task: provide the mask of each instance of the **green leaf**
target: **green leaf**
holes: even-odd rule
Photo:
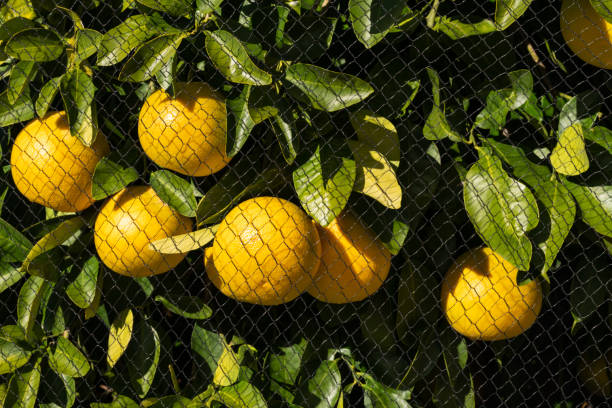
[[[352,75],[327,70],[317,66],[308,64],[298,63],[290,65],[285,74],[285,79],[294,85],[305,94],[313,107],[317,109],[331,112],[347,108],[366,99],[373,92],[373,88],[366,82]]]
[[[249,109],[249,99],[251,91],[251,85],[246,85],[243,89],[239,97],[232,99],[228,99],[226,103],[228,110],[228,129],[226,150],[228,157],[232,157],[238,153],[250,135],[252,130],[256,124],[251,117]]]
[[[156,79],[161,88],[165,90],[168,90],[171,95],[174,95],[174,85],[176,74],[177,60],[176,53],[174,56],[164,63],[155,76]]]
[[[295,141],[294,122],[289,117],[289,115],[283,112],[280,112],[273,116],[271,121],[272,125],[272,129],[278,141],[283,156],[288,165],[292,164],[297,154],[294,145]]]
[[[196,408],[202,406],[197,404],[191,404],[191,402],[188,398],[178,395],[173,395],[167,396],[157,399],[151,398],[155,402],[148,406],[148,408]]]
[[[531,243],[526,233],[537,226],[539,219],[538,208],[534,197],[525,185],[513,179],[505,172],[499,159],[488,152],[483,148],[479,148],[480,159],[470,167],[466,175],[463,192],[465,208],[478,234],[488,246],[519,269],[525,271],[529,269],[532,253]]]
[[[31,355],[31,351],[27,350],[12,342],[5,341],[0,339],[0,375],[11,373],[23,366],[29,361]]]
[[[151,78],[174,57],[185,35],[172,33],[173,34],[164,34],[146,42],[138,48],[132,57],[130,57],[124,65],[119,75],[119,80],[123,81],[140,82],[145,81]]]
[[[134,316],[131,309],[126,309],[119,313],[112,323],[109,334],[108,345],[107,362],[110,368],[113,368],[116,363],[126,350],[132,338],[134,322]]]
[[[62,78],[61,76],[50,79],[41,89],[35,105],[37,115],[41,118],[43,118],[47,112],[57,93],[59,91]]]
[[[608,23],[612,24],[612,0],[590,0],[591,4],[598,14],[604,18]]]
[[[354,161],[345,158],[335,157],[329,149],[323,149],[323,155],[319,145],[316,150],[310,158],[293,172],[293,179],[294,187],[302,205],[306,212],[322,226],[328,226],[345,207],[354,185],[356,176],[356,166]]]
[[[72,19],[75,30],[76,31],[83,29],[84,29],[84,26],[80,17],[76,12],[68,8],[66,8],[61,6],[57,6],[57,9],[62,11],[65,13]]]
[[[221,179],[216,185],[211,188],[198,204],[197,209],[197,215],[198,225],[205,224],[215,223],[220,221],[228,210],[236,203],[242,200],[245,196],[258,193],[267,188],[271,188],[283,181],[283,174],[277,169],[272,168],[260,172],[252,164],[250,160],[244,159],[235,164]]]
[[[23,285],[20,290],[17,305],[17,311],[18,323],[24,330],[26,335],[26,339],[31,340],[33,337],[33,332],[42,299],[43,299],[45,293],[49,288],[49,282],[42,278],[37,276],[30,276]]]
[[[356,37],[366,48],[370,48],[382,40],[393,26],[396,24],[404,13],[405,2],[390,0],[375,1],[371,0],[349,0],[349,11],[352,27]]]
[[[445,116],[441,103],[439,77],[437,72],[430,68],[426,68],[430,80],[432,84],[433,105],[432,110],[427,119],[423,128],[423,134],[426,139],[431,140],[439,140],[447,138],[447,137],[454,141],[460,141],[461,137],[452,129]]]
[[[357,168],[355,181],[353,189],[358,192],[367,195],[376,200],[385,206],[392,209],[397,209],[401,208],[402,194],[402,190],[393,167],[386,157],[366,144],[362,142],[352,140],[348,142],[354,157]]]
[[[589,159],[587,155],[582,126],[578,121],[571,126],[567,127],[559,136],[558,141],[549,158],[553,167],[558,172],[565,175],[578,175],[588,170],[589,166]]]
[[[95,200],[100,200],[116,193],[124,188],[129,184],[137,180],[139,177],[137,170],[132,167],[125,168],[114,162],[109,157],[103,157],[97,164],[94,171],[92,182],[92,195]]]
[[[301,338],[300,342],[284,347],[279,347],[279,353],[271,353],[269,356],[269,374],[271,379],[280,383],[288,385],[295,385],[298,377],[308,342],[305,338]]]
[[[4,50],[6,54],[14,58],[24,61],[36,61],[41,62],[54,60],[60,57],[64,49],[64,45],[58,36],[52,31],[40,28],[30,28],[21,31],[12,36],[7,42]]]
[[[25,121],[32,119],[35,114],[34,105],[31,100],[29,92],[26,90],[13,104],[9,103],[8,96],[8,90],[0,94],[0,127],[4,127]]]
[[[212,32],[206,32],[206,38],[205,45],[208,55],[215,66],[229,81],[249,85],[268,85],[272,83],[272,77],[266,72],[257,67],[250,58],[246,50],[240,41],[228,31],[220,30]]]
[[[574,222],[576,211],[576,205],[568,189],[553,176],[546,166],[537,165],[529,160],[523,150],[517,147],[497,142],[489,139],[487,141],[495,151],[508,165],[512,166],[514,176],[530,186],[539,202],[544,206],[540,208],[540,224],[535,231],[534,238],[537,245],[544,254],[544,261],[539,273],[545,273],[550,269],[566,238]],[[546,210],[547,216],[545,218],[542,210]]]
[[[62,222],[56,227],[40,239],[31,249],[24,260],[21,267],[23,271],[27,271],[31,263],[38,257],[62,244],[72,237],[82,228],[86,225],[86,224],[83,218],[77,216],[77,217],[70,218]]]
[[[366,143],[386,157],[389,162],[396,168],[399,166],[401,153],[398,133],[393,123],[384,117],[376,115],[375,113],[367,110],[359,110],[350,114],[349,119],[360,141]]]
[[[49,355],[49,365],[54,371],[60,375],[64,375],[75,378],[86,376],[90,369],[90,364],[85,355],[69,340],[63,336],[59,336]]]
[[[570,310],[574,320],[574,325],[592,316],[596,318],[597,310],[609,300],[609,289],[605,283],[611,281],[612,275],[605,253],[600,255],[597,251],[591,252],[587,249],[572,260],[572,266],[576,266],[569,296]]]
[[[370,375],[367,374],[365,376],[365,382],[362,386],[364,390],[364,406],[367,408],[409,408],[413,407],[406,401],[410,398],[410,391],[401,391],[388,387],[377,381]]]
[[[136,0],[137,2],[155,10],[157,10],[176,16],[184,16],[192,13],[193,9],[192,5],[193,1],[185,0]]]
[[[440,31],[447,35],[450,39],[455,40],[477,35],[484,35],[496,31],[497,28],[494,22],[488,19],[484,19],[475,23],[466,23],[444,16],[436,16],[435,23],[432,29],[436,31]]]
[[[523,15],[530,5],[533,0],[496,0],[495,21],[499,30],[504,30],[514,23],[519,17]]]
[[[126,396],[118,395],[113,402],[109,403],[91,403],[90,406],[92,408],[140,408],[140,405],[128,397]]]
[[[4,5],[0,10],[0,24],[3,22],[19,16],[24,18],[33,19],[36,17],[36,14],[31,0],[7,0]]]
[[[598,126],[589,130],[584,133],[585,138],[596,143],[608,151],[608,153],[612,154],[612,130],[606,128],[604,127]]]
[[[1,219],[0,220],[0,249],[2,256],[2,260],[5,262],[20,262],[24,260],[33,246],[29,239],[7,222]]]
[[[196,13],[200,13],[198,14],[203,17],[207,14],[211,13],[217,9],[221,4],[224,0],[196,0]]]
[[[93,105],[96,90],[91,77],[79,68],[76,68],[63,75],[60,84],[60,91],[64,104],[70,126],[71,134],[79,139],[85,146],[91,146],[95,140],[97,133],[97,125],[95,119],[95,113]]]
[[[475,122],[475,125],[482,129],[498,130],[504,127],[506,123],[507,114],[510,112],[510,105],[508,101],[509,97],[509,92],[505,90],[500,91],[494,90],[489,92],[486,101],[486,106],[478,115]]]
[[[201,320],[210,318],[212,315],[212,311],[210,307],[204,303],[204,302],[201,298],[193,296],[184,296],[172,296],[171,300],[163,296],[156,296],[154,301],[160,302],[171,312],[183,317],[190,319],[194,319]]]
[[[193,185],[182,178],[167,170],[160,170],[151,174],[150,179],[150,184],[161,199],[179,213],[187,217],[194,217],[196,214],[196,209],[195,190]]]
[[[135,342],[134,344],[135,353],[131,355],[129,367],[129,375],[133,386],[137,392],[138,398],[144,398],[149,392],[157,371],[161,350],[160,339],[156,330],[143,319],[137,325]]]
[[[41,366],[40,368],[41,359],[39,358],[36,362],[25,367],[13,375],[9,383],[7,394],[4,400],[3,408],[34,408],[36,401],[40,383],[41,375]]]
[[[596,231],[601,234],[608,237],[612,237],[612,185],[602,186],[584,186],[562,179],[563,183],[569,190],[574,197],[581,211],[581,216],[583,220]]]
[[[531,72],[524,69],[522,70],[513,71],[508,73],[509,78],[512,85],[512,91],[509,98],[510,103],[509,104],[511,110],[517,109],[525,104],[532,93],[533,87],[533,78]]]
[[[137,47],[152,37],[166,32],[170,27],[161,19],[145,15],[136,15],[127,18],[122,23],[105,33],[100,42],[97,55],[97,65],[102,66],[108,66],[116,64],[121,61],[131,53]]]
[[[77,64],[85,60],[97,52],[103,37],[101,33],[95,30],[89,29],[79,29],[76,34],[76,42],[75,63]]]
[[[338,401],[341,389],[341,378],[339,369],[336,360],[324,360],[317,369],[313,377],[308,380],[308,389],[310,392],[320,400],[314,408],[322,408],[333,407]]]
[[[11,287],[21,280],[22,277],[25,276],[25,272],[9,263],[4,262],[0,260],[0,293]]]
[[[81,271],[77,276],[75,280],[68,285],[66,289],[66,293],[73,303],[84,310],[93,303],[96,292],[99,269],[99,264],[97,256],[91,256],[84,264]]]
[[[11,71],[7,96],[9,104],[14,104],[22,95],[36,73],[36,65],[34,62],[26,61],[20,61],[15,64],[11,70]]]
[[[403,222],[397,220],[393,222],[392,231],[392,235],[390,239],[386,242],[384,242],[385,247],[390,251],[392,255],[397,255],[400,251],[402,247],[409,232],[409,225]]]
[[[204,359],[210,370],[211,374],[215,373],[217,367],[217,363],[223,352],[226,344],[227,344],[223,335],[206,330],[197,324],[196,323],[193,330],[191,340],[191,349],[201,357]]]
[[[152,242],[149,245],[150,249],[163,254],[175,254],[186,253],[203,247],[213,240],[217,229],[219,225],[217,225],[188,233],[174,236]]]
[[[230,408],[267,408],[266,402],[260,391],[254,386],[245,381],[241,381],[231,386],[220,388],[214,396],[214,400],[217,401]]]
[[[2,18],[0,16],[0,62],[9,58],[4,51],[4,46],[2,45],[15,34],[25,29],[38,27],[37,23],[28,19],[21,17],[10,18],[8,21],[2,22]]]
[[[234,351],[231,346],[224,342],[223,346],[223,350],[217,362],[217,366],[213,375],[213,384],[223,387],[232,385],[237,382],[240,371],[240,361],[238,356]]]

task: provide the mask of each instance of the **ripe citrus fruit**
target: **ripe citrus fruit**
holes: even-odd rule
[[[319,267],[321,252],[319,237],[315,224],[300,207],[284,199],[273,197],[257,197],[243,202],[230,211],[219,225],[212,248],[212,262],[208,261],[206,269],[208,276],[218,289],[227,296],[243,302],[266,305],[275,305],[291,301],[304,292],[311,283]]]
[[[71,212],[84,210],[94,203],[91,191],[93,173],[98,162],[109,150],[105,137],[99,132],[92,147],[85,146],[78,138],[71,135],[66,114],[62,111],[49,113],[41,119],[31,120],[17,136],[13,144],[10,161],[12,177],[18,190],[29,200],[58,211]]]
[[[601,68],[612,69],[612,24],[608,22],[602,17],[597,12],[591,5],[589,0],[564,0],[562,4],[561,13],[561,32],[567,44],[574,53],[581,59],[590,64]]]
[[[606,355],[595,356],[595,358],[587,353],[582,353],[578,361],[578,375],[581,380],[589,392],[600,395],[607,398],[612,396],[612,349],[605,354]]]
[[[158,165],[189,176],[208,176],[224,168],[230,160],[226,155],[226,145],[227,129],[225,100],[206,83],[196,82],[192,83],[176,83],[174,99],[163,90],[156,91],[146,100],[139,114],[138,130],[140,142],[147,156]]]
[[[534,323],[541,309],[542,301],[542,291],[536,280],[520,286],[516,282],[518,269],[489,248],[478,248],[469,251],[458,258],[450,268],[443,280],[441,299],[443,311],[450,325],[459,333],[469,338],[491,341],[508,339],[520,335]]]
[[[161,254],[149,248],[149,243],[172,236],[192,232],[192,220],[179,214],[164,202],[160,198],[150,186],[132,186],[124,189],[108,199],[104,204],[96,219],[94,241],[99,256],[106,266],[120,274],[133,277],[144,277],[163,273],[173,268],[182,261],[186,254]]]
[[[378,290],[387,277],[390,269],[391,254],[376,237],[371,231],[366,228],[350,212],[343,212],[338,216],[326,227],[319,227],[319,234],[321,238],[322,252],[320,271],[313,284],[308,290],[309,294],[321,301],[339,304],[360,301],[370,296]]]

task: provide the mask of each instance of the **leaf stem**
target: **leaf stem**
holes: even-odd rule
[[[430,29],[434,27],[438,8],[440,4],[440,0],[434,0],[433,4],[426,18],[427,25]]]

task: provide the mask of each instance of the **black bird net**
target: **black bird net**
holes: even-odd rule
[[[0,405],[7,407],[228,407],[232,408],[608,407],[612,393],[612,6],[610,0],[347,0],[4,0],[0,7],[0,145],[2,156],[0,196]]]

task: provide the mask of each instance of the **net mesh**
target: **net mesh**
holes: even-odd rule
[[[0,240],[0,401],[4,407],[400,407],[604,407],[612,397],[612,118],[612,4],[606,0],[518,1],[277,0],[5,0],[0,9],[0,123],[2,158]]]

